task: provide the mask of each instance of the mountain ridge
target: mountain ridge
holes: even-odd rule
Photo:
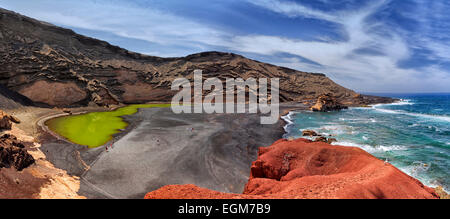
[[[0,8],[0,83],[9,89],[27,97],[37,103],[49,106],[80,106],[92,103],[99,105],[142,103],[152,101],[160,101],[169,102],[175,93],[170,88],[171,83],[175,78],[184,77],[193,82],[193,71],[197,69],[203,70],[204,78],[216,77],[220,79],[231,78],[280,78],[280,102],[301,101],[313,102],[322,94],[331,93],[346,105],[361,105],[384,102],[393,102],[390,98],[382,99],[361,95],[352,90],[342,87],[321,73],[310,73],[273,65],[246,58],[238,54],[213,51],[198,53],[182,57],[165,58],[132,52],[104,41],[78,34],[72,30],[64,28],[21,15],[17,13]]]

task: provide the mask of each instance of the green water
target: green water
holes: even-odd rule
[[[128,126],[121,116],[136,114],[139,108],[161,108],[170,107],[170,104],[140,104],[138,105],[132,105],[120,108],[113,111],[101,112],[93,112],[84,114],[60,117],[49,120],[45,123],[49,129],[74,143],[87,146],[91,148],[102,146],[113,138],[113,135],[120,132]]]

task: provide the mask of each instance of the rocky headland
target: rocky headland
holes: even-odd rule
[[[343,109],[347,109],[349,107],[341,103],[330,93],[327,94],[325,94],[318,97],[316,104],[311,107],[311,110],[317,112],[324,112],[335,111],[339,111]]]
[[[271,147],[259,147],[258,158],[252,163],[250,177],[242,194],[234,194],[217,192],[192,185],[169,185],[148,193],[144,198],[151,199],[436,199],[440,197],[433,189],[423,185],[422,183],[402,172],[390,164],[374,157],[361,149],[352,147],[334,146],[321,142],[314,142],[305,139],[289,140],[283,140],[276,141]]]

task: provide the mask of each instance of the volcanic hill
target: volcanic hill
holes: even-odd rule
[[[153,101],[170,101],[174,93],[169,87],[175,78],[184,77],[193,80],[193,70],[198,69],[202,70],[205,78],[216,77],[220,79],[231,78],[280,78],[280,102],[315,100],[322,94],[331,93],[343,103],[347,105],[361,105],[379,102],[392,102],[390,98],[378,98],[359,95],[355,92],[337,84],[323,74],[304,72],[255,61],[236,54],[217,52],[207,52],[176,58],[164,58],[139,54],[111,45],[107,42],[80,35],[71,30],[59,27],[43,22],[0,8],[0,84],[27,97],[36,103],[48,106],[82,106],[93,102],[99,105],[105,105],[123,103],[139,103]]]

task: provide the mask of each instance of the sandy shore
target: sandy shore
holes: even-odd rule
[[[140,110],[136,114],[124,117],[129,124],[125,131],[115,136],[112,149],[106,151],[104,147],[92,149],[71,143],[54,135],[38,126],[34,127],[39,134],[39,140],[42,144],[41,149],[49,161],[56,167],[66,171],[70,175],[79,177],[80,183],[78,194],[90,198],[141,198],[148,192],[169,184],[194,184],[214,190],[226,192],[241,193],[248,179],[251,162],[255,160],[258,147],[271,145],[275,141],[281,138],[284,133],[284,121],[280,120],[275,125],[259,125],[260,114],[174,114],[170,108],[149,108]],[[38,109],[34,114],[33,121],[42,125],[45,119],[60,114],[51,110],[47,111]],[[302,104],[283,104],[280,108],[281,115],[293,109],[306,109]],[[73,113],[85,111],[99,111],[94,108],[73,109]]]

